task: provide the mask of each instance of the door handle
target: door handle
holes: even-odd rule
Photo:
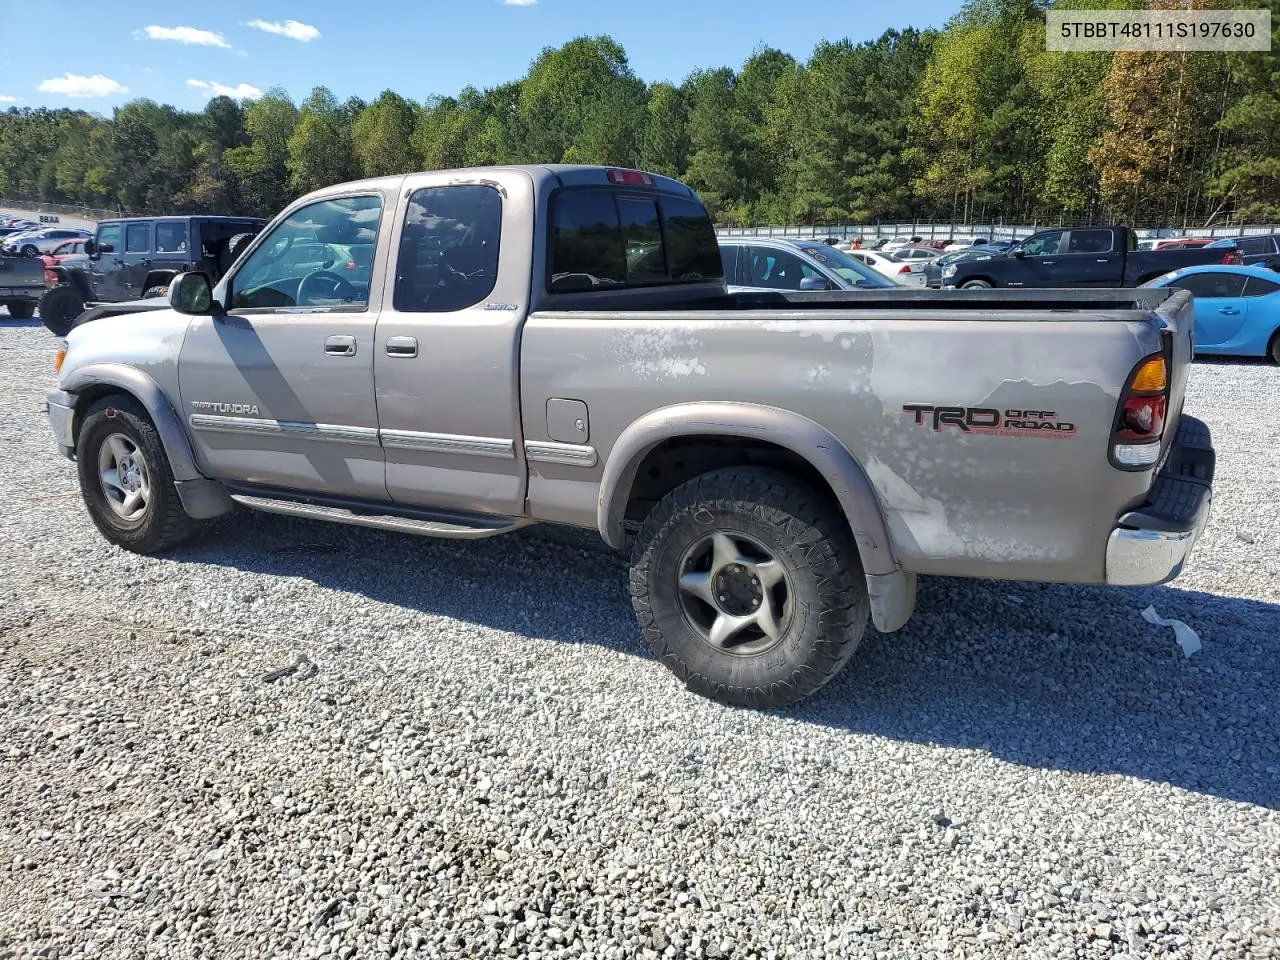
[[[1103,264],[1111,262],[1109,258],[1098,258],[1095,262],[1099,263],[1103,263]]]
[[[348,335],[335,335],[327,338],[324,343],[324,351],[327,356],[347,357],[356,355],[356,337]]]
[[[1055,265],[1057,261],[1041,261],[1041,265],[1048,266]]]
[[[1240,310],[1236,308],[1224,307],[1225,308],[1220,308],[1219,313],[1226,315],[1236,315],[1240,313]]]
[[[407,336],[389,337],[386,343],[386,351],[389,356],[400,358],[412,358],[418,355],[418,343],[416,338]]]

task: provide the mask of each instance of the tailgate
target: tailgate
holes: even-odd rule
[[[1169,411],[1164,432],[1162,459],[1168,451],[1178,433],[1179,425],[1194,352],[1194,325],[1191,294],[1184,290],[1179,290],[1156,308],[1155,314],[1160,325],[1164,349],[1170,370]]]

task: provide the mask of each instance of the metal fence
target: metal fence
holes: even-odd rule
[[[717,236],[724,238],[757,237],[823,238],[834,237],[842,239],[858,236],[865,240],[883,237],[921,237],[925,242],[956,237],[984,237],[994,240],[1016,240],[1042,230],[1062,226],[1058,223],[1022,224],[994,223],[916,222],[742,227],[717,227]],[[1235,224],[1209,228],[1135,228],[1134,232],[1141,239],[1161,237],[1223,237],[1280,233],[1280,224]]]
[[[0,198],[0,208],[12,209],[38,213],[55,214],[94,221],[122,216],[121,212],[106,209],[14,199]]]

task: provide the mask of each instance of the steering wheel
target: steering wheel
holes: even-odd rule
[[[358,292],[348,280],[338,274],[322,269],[307,274],[300,282],[295,300],[298,306],[311,305],[316,297],[326,300],[337,300],[348,302],[359,298]],[[322,284],[327,284],[329,288],[323,289]]]

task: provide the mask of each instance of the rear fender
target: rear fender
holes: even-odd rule
[[[665,440],[697,436],[746,437],[781,447],[801,456],[821,474],[838,502],[854,538],[868,586],[875,626],[884,633],[901,628],[912,612],[915,596],[915,576],[903,572],[896,560],[886,524],[874,488],[857,460],[835,436],[816,422],[793,412],[764,405],[727,402],[694,402],[654,410],[628,425],[611,449],[601,480],[597,513],[600,534],[615,549],[625,546],[624,516],[638,468],[648,453]]]

